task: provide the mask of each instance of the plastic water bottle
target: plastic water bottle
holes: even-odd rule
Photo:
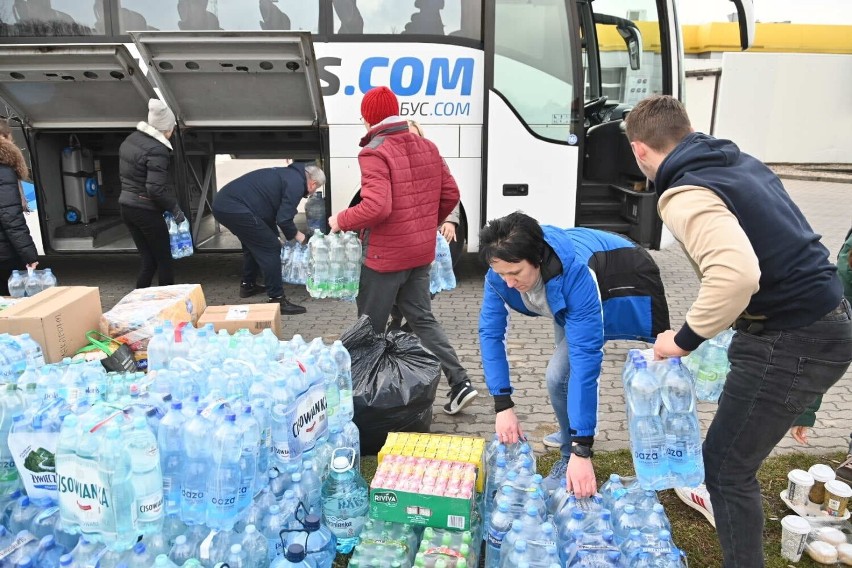
[[[181,519],[188,525],[205,524],[207,512],[207,481],[211,464],[211,455],[208,424],[201,414],[203,410],[199,408],[195,416],[187,421],[183,433],[183,442],[185,454],[185,467],[182,478],[181,487]]]
[[[336,556],[336,538],[329,528],[323,525],[318,514],[310,514],[305,518],[302,531],[290,534],[288,538],[288,544],[301,544],[305,547],[307,555],[315,564],[317,568],[331,568]]]
[[[442,285],[442,290],[453,290],[456,286],[456,279],[453,269],[451,252],[449,244],[439,231],[438,234],[436,256],[436,263],[438,267],[440,275],[439,279]]]
[[[179,566],[182,565],[191,558],[195,557],[197,552],[195,547],[190,543],[188,541],[186,535],[178,535],[175,539],[175,541],[170,550],[168,556],[171,560],[173,562]]]
[[[327,217],[324,197],[321,191],[316,191],[307,198],[305,205],[305,212],[308,232],[320,231],[321,233],[324,230]]]
[[[249,564],[247,556],[243,550],[241,544],[232,544],[227,558],[227,563],[230,568],[249,568]]]
[[[342,244],[340,233],[334,233],[327,236],[329,251],[328,282],[328,297],[337,298],[342,298],[344,295],[344,266],[346,261],[344,244]]]
[[[628,407],[634,416],[649,416],[658,414],[662,402],[660,385],[655,375],[648,369],[647,364],[644,360],[637,360],[634,364],[634,372],[630,380],[625,386]]]
[[[246,406],[238,424],[243,445],[239,463],[240,467],[240,483],[238,508],[241,512],[250,506],[255,490],[259,456],[261,448],[261,432],[259,422],[254,418],[251,406]]]
[[[306,552],[303,546],[299,544],[293,544],[288,547],[285,555],[276,559],[277,560],[270,565],[270,568],[315,568],[306,558]]]
[[[166,335],[162,326],[155,326],[153,334],[150,339],[147,347],[148,367],[148,371],[157,371],[168,368],[172,339]]]
[[[189,257],[194,253],[194,249],[190,227],[189,220],[185,218],[182,222],[178,224],[178,245],[181,258]]]
[[[181,478],[185,465],[185,455],[183,434],[187,418],[182,413],[183,404],[179,401],[171,403],[169,411],[161,421],[157,436],[157,441],[159,447],[163,489],[164,509],[166,515],[175,515],[180,513],[181,485]]]
[[[330,252],[326,237],[320,232],[317,229],[309,242],[309,265],[307,285],[307,289],[310,295],[315,298],[323,298],[328,297],[329,287],[329,256]]]
[[[130,452],[137,509],[137,529],[144,535],[152,535],[161,531],[163,516],[163,481],[160,466],[160,458],[157,440],[153,433],[149,428],[144,417],[140,416],[134,419],[133,428],[125,437],[127,447]]]
[[[354,417],[354,404],[352,390],[351,358],[349,353],[340,340],[336,340],[332,345],[330,349],[331,354],[334,359],[337,366],[338,372],[336,376],[340,397],[340,402],[339,413],[341,422],[351,421]]]
[[[110,425],[98,446],[97,453],[98,472],[103,483],[109,486],[112,494],[112,509],[105,514],[104,531],[116,533],[115,547],[127,549],[131,547],[138,537],[132,512],[136,506],[136,499],[130,453],[126,450],[118,427]],[[75,561],[86,563],[92,556],[81,557],[74,553]],[[68,426],[67,417],[63,429]],[[81,543],[85,540],[81,538]]]
[[[51,534],[43,537],[39,542],[38,553],[35,559],[35,565],[41,568],[57,568],[60,564],[60,558],[66,553],[65,549],[56,543],[55,537]]]
[[[39,273],[37,273],[33,268],[28,268],[28,272],[25,281],[25,294],[27,297],[31,297],[42,291],[43,287],[41,278]]]
[[[358,294],[362,259],[362,249],[360,240],[356,234],[352,232],[346,232],[344,239],[345,256],[344,275],[344,299],[354,301]]]
[[[270,507],[267,515],[263,522],[262,533],[267,542],[268,559],[271,563],[278,557],[284,555],[285,546],[280,535],[281,530],[288,528],[289,522],[286,514],[282,513],[281,509],[277,504]]]
[[[207,512],[207,525],[217,530],[230,530],[235,523],[238,510],[238,501],[241,482],[240,460],[243,446],[241,433],[236,425],[236,415],[227,413],[224,420],[214,432],[213,437],[209,476],[207,482],[208,503]]]
[[[501,548],[504,538],[511,528],[513,520],[509,502],[505,500],[499,500],[497,506],[488,522],[486,542],[485,568],[499,568],[501,553]]]
[[[657,414],[648,416],[634,416],[630,425],[631,447],[632,445],[634,466],[638,480],[643,488],[658,489],[666,488],[667,483],[668,465],[666,455],[666,435],[662,420]]]
[[[667,371],[663,378],[662,397],[666,412],[664,422],[664,427],[666,438],[666,452],[669,468],[674,477],[674,483],[678,486],[697,486],[704,481],[704,471],[701,447],[701,430],[695,410],[695,397],[692,384],[681,364],[680,358],[671,358],[667,364]]]
[[[248,558],[249,566],[256,567],[262,567],[267,565],[269,561],[268,546],[267,539],[259,532],[254,524],[249,524],[244,529],[241,541],[242,548]]]
[[[46,268],[43,272],[42,277],[42,290],[54,287],[58,285],[58,281],[50,268]]]
[[[0,495],[7,495],[20,486],[20,478],[8,445],[8,438],[14,421],[14,417],[20,415],[24,410],[24,401],[20,391],[15,384],[8,384],[0,393],[0,433]]]
[[[711,338],[704,350],[695,380],[695,392],[698,400],[716,402],[721,393],[727,373],[728,362],[727,355],[727,349]]]
[[[34,517],[40,513],[39,508],[32,504],[28,496],[21,496],[13,507],[8,522],[8,530],[13,534],[17,534],[21,531],[28,530]]]
[[[166,554],[161,554],[156,557],[152,568],[181,568],[171,560]]]
[[[11,298],[22,298],[26,296],[26,292],[25,288],[26,284],[26,279],[19,270],[14,270],[8,281],[8,287]]]
[[[173,259],[181,258],[181,246],[179,228],[173,217],[170,213],[166,212],[164,215],[165,217],[168,231],[170,248],[171,255]]]
[[[361,531],[366,521],[369,507],[368,486],[358,471],[354,470],[354,450],[347,451],[339,449],[334,452],[330,473],[322,485],[322,508],[323,522],[337,538],[337,552],[348,553],[359,543]]]

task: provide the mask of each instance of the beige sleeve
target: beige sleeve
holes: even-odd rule
[[[667,190],[659,200],[659,209],[662,220],[680,242],[699,272],[701,283],[697,297],[687,313],[686,320],[691,330],[703,338],[710,338],[733,323],[744,310],[759,287],[760,271],[758,259],[749,240],[735,216],[727,207],[720,197],[711,190],[693,186],[682,186]]]

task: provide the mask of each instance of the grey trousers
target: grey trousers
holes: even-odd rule
[[[395,302],[415,334],[426,348],[436,355],[451,387],[468,381],[467,372],[461,364],[443,329],[432,313],[429,289],[429,279],[430,265],[396,272],[380,273],[362,265],[358,295],[356,300],[359,317],[365,314],[369,316],[376,333],[384,334],[390,312]]]

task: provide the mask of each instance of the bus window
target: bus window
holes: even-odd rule
[[[319,18],[319,0],[120,0],[120,29],[122,33],[143,29],[154,30],[305,30],[317,33]]]
[[[481,40],[481,0],[357,0],[332,0],[335,34],[412,34],[462,37],[477,40]]]
[[[663,92],[663,62],[661,56],[661,36],[657,6],[655,0],[632,0],[627,8],[622,0],[596,0],[592,6],[596,14],[604,14],[626,19],[632,21],[641,34],[641,52],[639,69],[632,69],[629,60],[625,41],[614,25],[596,24],[596,30],[600,55],[601,73],[601,94],[607,95],[607,104],[622,103],[632,106],[645,97]]]
[[[0,0],[0,36],[44,37],[49,36],[78,36],[101,35],[105,34],[104,21],[104,0]]]
[[[572,133],[572,127],[577,121],[577,108],[571,104],[575,96],[572,80],[572,67],[569,19],[565,0],[496,0],[495,23],[494,87],[505,97],[531,130],[544,138],[566,142]]]

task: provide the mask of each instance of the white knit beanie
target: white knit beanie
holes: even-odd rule
[[[164,133],[171,131],[175,127],[176,121],[174,113],[166,106],[164,102],[159,99],[149,99],[148,106],[149,111],[147,121],[154,128]]]

